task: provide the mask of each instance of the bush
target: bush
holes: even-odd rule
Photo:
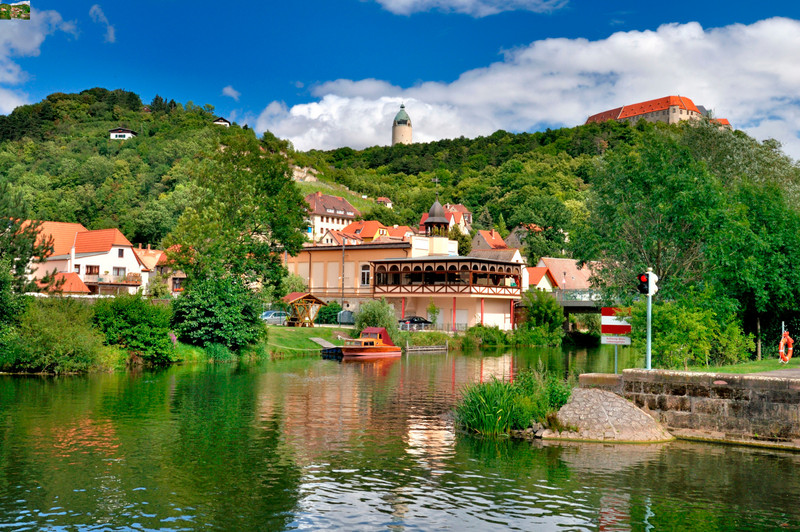
[[[212,343],[205,346],[205,351],[208,359],[218,362],[227,362],[232,360],[236,357],[224,344]]]
[[[106,344],[118,346],[126,351],[131,359],[139,358],[151,364],[164,364],[170,362],[174,355],[174,345],[170,337],[170,326],[171,312],[168,306],[155,305],[138,295],[120,295],[116,297],[100,300],[94,304],[94,322],[106,337]]]
[[[31,301],[19,319],[19,324],[15,331],[0,331],[5,337],[2,341],[7,344],[0,352],[0,368],[12,371],[45,372],[60,373],[88,371],[98,360],[105,349],[103,345],[103,336],[92,324],[92,310],[83,302],[71,299],[53,298],[43,298]]]
[[[506,333],[497,327],[488,327],[481,325],[476,325],[466,330],[464,341],[469,346],[503,346],[510,345],[509,339]]]
[[[210,278],[194,282],[182,296],[172,301],[172,323],[180,340],[191,345],[206,347],[211,344],[220,344],[235,352],[262,337],[267,332],[259,316],[263,306],[260,298],[239,280],[232,278]]]
[[[556,299],[550,293],[543,291],[534,289],[524,293],[523,298],[523,304],[527,310],[527,318],[520,324],[521,328],[530,328],[545,327],[548,331],[553,332],[557,331],[562,328],[564,320],[564,312]]]
[[[332,301],[325,306],[321,308],[317,316],[316,321],[317,324],[334,324],[338,323],[338,314],[342,309],[341,305],[336,301]]]
[[[515,330],[511,337],[511,342],[516,346],[560,346],[562,342],[563,331],[559,328],[554,331],[550,330],[547,326],[539,326],[531,328],[523,327]]]
[[[358,312],[355,316],[354,334],[359,335],[364,328],[369,327],[383,327],[387,329],[393,341],[397,338],[398,326],[394,307],[383,299],[379,300],[372,300],[362,304]]]

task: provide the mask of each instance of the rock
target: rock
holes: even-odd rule
[[[675,439],[646,413],[625,399],[611,392],[597,389],[587,389],[577,388],[572,391],[571,399],[557,414],[558,421],[565,430],[559,431],[545,430],[541,437],[545,439],[566,439],[609,442],[657,442]]]

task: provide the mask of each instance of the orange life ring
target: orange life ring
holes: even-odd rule
[[[793,339],[789,336],[788,331],[785,331],[779,345],[779,351],[781,362],[786,363],[792,358],[793,352]]]

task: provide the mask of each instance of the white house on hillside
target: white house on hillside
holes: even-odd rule
[[[134,293],[147,285],[149,272],[134,252],[133,246],[118,229],[87,230],[83,225],[75,223],[49,222],[42,222],[40,233],[42,239],[49,237],[53,237],[53,251],[44,263],[34,265],[33,278],[41,278],[54,270],[65,273],[75,272],[88,289],[90,294],[103,294]]]

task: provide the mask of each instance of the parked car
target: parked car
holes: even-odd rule
[[[432,324],[432,322],[422,317],[418,316],[408,316],[397,321],[401,330],[423,330]]]
[[[267,324],[278,325],[284,325],[288,317],[288,313],[281,311],[266,311],[261,315],[261,319]]]

